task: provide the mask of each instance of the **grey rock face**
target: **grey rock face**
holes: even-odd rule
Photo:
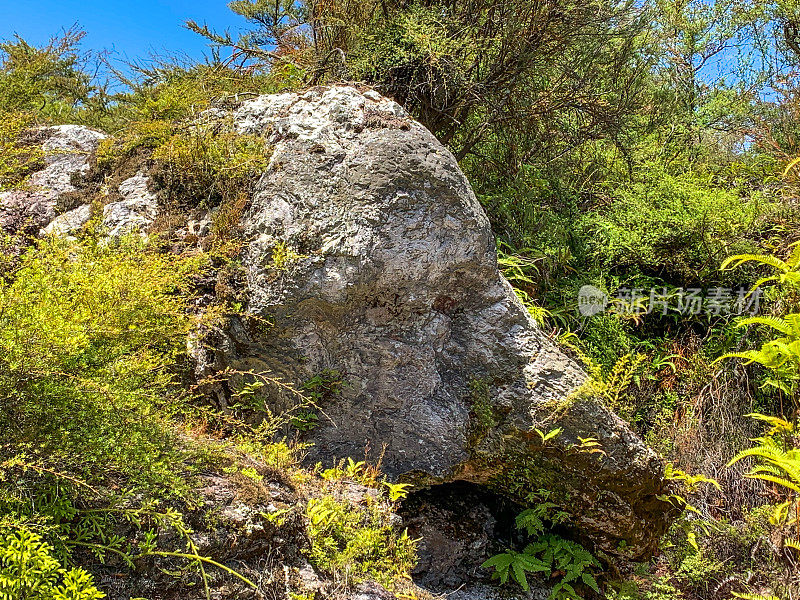
[[[594,400],[564,401],[586,380],[586,374],[537,328],[498,270],[491,226],[451,153],[395,103],[372,92],[364,94],[349,86],[261,97],[244,104],[233,116],[239,132],[271,136],[275,151],[242,223],[249,241],[243,257],[249,291],[248,313],[261,318],[234,322],[213,362],[243,370],[267,370],[297,382],[335,369],[348,382],[341,394],[323,399],[319,425],[310,434],[312,460],[370,454],[374,460],[385,446],[382,468],[392,476],[429,484],[460,480],[486,484],[529,501],[542,488],[571,512],[576,528],[607,552],[618,553],[621,540],[629,556],[647,555],[669,522],[670,507],[655,497],[665,489],[660,461],[615,415]],[[578,452],[579,437],[596,437],[606,454]],[[544,446],[533,428],[564,428],[557,438]],[[263,318],[275,324],[265,331]]]
[[[119,192],[123,200],[107,204],[103,209],[103,217],[102,226],[110,236],[117,237],[136,230],[144,235],[157,216],[158,210],[157,196],[148,189],[149,178],[142,173],[138,174],[122,182],[119,186]]]
[[[34,190],[38,190],[56,195],[75,190],[70,180],[74,174],[89,171],[89,165],[88,158],[97,148],[101,140],[105,138],[104,134],[79,125],[62,125],[47,128],[43,131],[48,136],[43,145],[45,156],[46,169],[36,173],[30,178],[29,187]]]
[[[23,231],[36,235],[56,217],[55,208],[59,195],[76,190],[71,182],[73,175],[83,173],[90,169],[89,159],[105,135],[85,127],[76,125],[62,125],[40,129],[39,133],[43,139],[42,146],[44,153],[45,168],[33,174],[23,189],[0,192],[0,227],[7,233],[11,234]]]
[[[69,236],[80,230],[91,218],[91,206],[86,204],[71,210],[58,216],[41,231],[45,235]]]

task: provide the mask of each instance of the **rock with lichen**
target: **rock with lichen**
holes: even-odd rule
[[[595,398],[574,396],[588,376],[537,326],[498,270],[494,239],[487,218],[452,154],[397,104],[371,91],[342,86],[256,98],[229,114],[240,134],[268,136],[275,148],[241,221],[247,243],[241,256],[247,282],[246,314],[217,336],[217,349],[201,361],[244,371],[266,371],[292,381],[342,379],[335,393],[318,394],[319,423],[307,433],[311,460],[382,455],[382,468],[392,477],[428,485],[457,480],[483,484],[530,502],[541,489],[570,513],[572,526],[604,552],[640,557],[650,553],[669,524],[672,508],[660,498],[667,488],[660,460],[621,420]],[[595,438],[601,452],[581,451],[581,438]],[[535,429],[562,431],[545,442]]]

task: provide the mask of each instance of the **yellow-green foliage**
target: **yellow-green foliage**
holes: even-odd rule
[[[624,402],[625,395],[633,380],[634,374],[646,357],[642,355],[627,354],[621,357],[608,372],[607,372],[580,349],[574,342],[578,338],[573,334],[567,334],[560,339],[562,343],[576,353],[585,366],[590,377],[583,385],[572,393],[572,397],[582,397],[586,396],[602,398],[609,407],[621,413],[625,418],[630,418],[630,408]]]
[[[775,515],[775,521],[780,523],[785,522],[797,526],[798,536],[800,539],[800,526],[792,509],[797,502],[800,495],[800,450],[795,445],[795,426],[784,419],[760,414],[749,415],[766,422],[772,427],[767,434],[754,440],[757,445],[739,453],[730,461],[729,466],[749,457],[756,459],[756,465],[747,473],[747,477],[761,480],[781,487],[783,493],[790,498],[778,506]]]
[[[76,543],[102,553],[107,548],[120,557],[137,552],[118,533],[117,506],[135,501],[151,507],[141,513],[131,509],[129,519],[141,526],[142,514],[155,518],[152,508],[158,498],[186,493],[186,442],[179,443],[169,407],[180,391],[178,376],[191,321],[187,314],[186,291],[190,277],[203,267],[201,261],[156,253],[155,245],[134,236],[114,242],[87,239],[77,244],[57,239],[42,240],[22,257],[18,270],[0,285],[0,425],[0,532],[6,536],[0,547],[0,580],[12,578],[11,598],[93,600],[100,597],[83,571],[63,569]],[[159,522],[181,533],[180,514],[164,515]],[[99,512],[85,511],[86,503],[103,507]],[[35,536],[18,533],[26,529],[45,539],[47,546]],[[149,546],[137,549],[143,554],[158,552]]]
[[[678,281],[693,281],[713,274],[712,267],[733,250],[744,252],[753,246],[747,239],[767,217],[778,210],[778,204],[753,192],[741,197],[737,189],[724,189],[699,176],[689,174],[675,175],[655,170],[641,181],[615,190],[617,196],[607,210],[589,214],[583,220],[584,234],[594,259],[606,269],[617,271],[626,269],[648,271],[656,269]]]
[[[306,257],[306,256],[298,253],[294,250],[285,242],[279,242],[274,246],[272,253],[272,264],[273,268],[279,271],[285,271],[294,263]]]
[[[161,176],[162,182],[182,200],[192,200],[197,204],[212,206],[228,200],[233,201],[239,195],[246,195],[249,190],[248,183],[252,181],[266,168],[270,154],[270,148],[263,139],[231,132],[218,132],[209,127],[197,126],[186,132],[173,134],[153,151],[153,158],[166,169]]]
[[[99,600],[107,596],[94,586],[93,577],[81,568],[64,569],[53,556],[53,549],[36,534],[23,527],[17,528],[0,528],[0,600]]]
[[[222,205],[214,225],[226,237],[238,222],[251,185],[267,166],[272,150],[262,137],[235,133],[231,122],[204,111],[213,108],[234,106],[241,92],[247,96],[274,91],[270,78],[250,76],[219,66],[214,67],[198,65],[188,69],[165,67],[148,74],[150,81],[144,84],[131,84],[134,90],[121,98],[107,118],[118,130],[116,137],[102,141],[97,152],[97,164],[102,171],[113,174],[119,165],[124,172],[132,159],[136,163],[151,158],[155,163],[153,178],[164,189],[168,206],[180,209],[198,207],[210,208]]]
[[[760,349],[725,354],[720,360],[727,358],[739,358],[758,363],[769,369],[771,374],[765,384],[777,388],[791,397],[800,383],[800,313],[790,313],[779,316],[759,316],[742,319],[737,323],[738,327],[746,327],[752,325],[760,325],[770,328],[776,337],[762,344]],[[775,256],[751,254],[732,256],[723,263],[722,269],[738,267],[749,262],[767,266],[776,271],[775,275],[764,277],[757,281],[753,289],[767,282],[774,282],[784,286],[788,289],[800,289],[800,243],[794,245],[791,256],[785,261]]]
[[[0,394],[5,409],[0,413],[0,427],[5,433],[1,451],[23,454],[32,462],[94,482],[120,477],[140,482],[174,484],[172,458],[169,451],[172,441],[156,409],[177,386],[173,367],[185,350],[185,336],[190,325],[180,291],[199,263],[156,254],[142,241],[131,237],[118,245],[100,244],[91,239],[76,245],[58,240],[43,241],[26,255],[13,280],[0,285]]]
[[[385,585],[389,585],[396,579],[407,576],[415,562],[415,543],[405,531],[399,532],[391,520],[390,505],[377,500],[369,502],[366,507],[356,507],[345,501],[340,502],[329,496],[309,500],[307,512],[310,521],[309,532],[312,544],[309,553],[310,560],[316,567],[330,574],[355,582],[371,578]]]
[[[0,109],[0,191],[13,187],[23,181],[29,170],[43,159],[43,153],[40,147],[34,144],[25,144],[20,141],[24,133],[33,123],[32,115],[24,113],[5,113]]]

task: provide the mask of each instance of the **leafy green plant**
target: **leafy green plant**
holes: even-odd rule
[[[778,205],[757,193],[739,194],[736,189],[722,188],[691,172],[673,174],[651,166],[652,171],[647,176],[615,190],[616,197],[607,210],[588,215],[581,221],[595,260],[610,271],[625,271],[658,272],[681,285],[712,276],[712,267],[732,251],[747,252],[754,247],[747,237],[755,223],[778,210]]]
[[[748,416],[767,422],[772,428],[764,435],[753,440],[756,445],[737,454],[727,465],[731,466],[748,457],[756,458],[756,464],[745,476],[777,485],[789,495],[788,499],[775,508],[775,522],[785,522],[790,526],[796,526],[797,538],[800,539],[800,449],[794,445],[795,425],[781,418],[754,413]],[[788,509],[794,507],[794,517],[790,516]],[[799,543],[794,540],[789,540],[794,547]]]
[[[560,577],[549,596],[553,600],[576,600],[581,597],[573,586],[578,582],[600,593],[599,586],[592,571],[601,567],[599,561],[589,552],[579,544],[551,533],[545,533],[545,520],[557,524],[567,519],[568,515],[555,504],[548,502],[542,502],[536,506],[519,513],[515,526],[536,539],[525,547],[522,552],[510,549],[503,553],[493,556],[483,563],[482,568],[494,568],[493,578],[498,578],[503,585],[511,578],[527,592],[530,588],[527,578],[528,573],[544,573],[550,576],[558,573]]]
[[[768,327],[778,336],[762,344],[761,349],[727,353],[719,359],[740,358],[750,363],[758,363],[769,369],[771,374],[764,384],[778,389],[792,397],[800,384],[800,313],[792,313],[779,316],[758,316],[740,319],[736,327],[746,327],[752,325],[760,325]],[[794,245],[790,257],[785,261],[774,256],[748,254],[732,256],[723,263],[722,269],[734,269],[750,261],[773,268],[778,274],[758,279],[752,290],[765,283],[774,282],[800,289],[800,243]]]
[[[573,393],[574,397],[586,396],[602,398],[610,408],[625,413],[631,411],[623,400],[628,389],[634,381],[634,375],[646,358],[646,355],[629,353],[619,358],[610,370],[606,372],[601,366],[587,355],[576,345],[577,337],[573,334],[567,334],[561,337],[561,343],[572,350],[585,365],[590,377],[580,388]]]
[[[665,468],[664,479],[675,482],[682,486],[682,494],[677,493],[663,494],[657,497],[663,501],[668,502],[681,511],[679,517],[673,527],[683,532],[690,547],[698,554],[701,550],[697,540],[698,531],[706,534],[710,531],[707,520],[703,518],[700,512],[689,500],[690,495],[696,493],[701,485],[706,484],[711,485],[719,491],[723,491],[717,481],[702,474],[692,475],[684,471],[675,469],[672,463],[668,463]],[[690,513],[696,516],[693,520],[688,518]]]
[[[302,383],[302,388],[315,403],[321,403],[340,395],[347,384],[342,374],[338,371],[334,369],[326,369]]]
[[[316,413],[309,411],[300,411],[291,417],[291,423],[299,432],[307,432],[313,430],[317,425],[319,421],[319,418]]]
[[[527,257],[526,254],[534,253],[529,249],[523,249],[517,252],[512,252],[510,248],[501,243],[498,247],[498,266],[504,276],[511,284],[517,296],[538,325],[543,326],[547,317],[551,316],[551,312],[537,304],[528,291],[536,286],[535,276],[539,271],[536,265],[538,261]],[[510,252],[504,252],[506,248]]]
[[[24,527],[10,528],[0,528],[0,600],[100,600],[107,596],[95,587],[92,576],[81,568],[64,569],[53,555],[53,549],[36,534]]]
[[[278,242],[272,250],[272,267],[278,271],[286,271],[295,263],[300,260],[307,257],[294,251],[286,242]]]
[[[191,324],[179,292],[204,263],[202,259],[186,259],[156,254],[142,241],[130,237],[119,244],[99,244],[90,239],[78,244],[55,239],[44,241],[25,256],[12,281],[0,284],[0,394],[7,399],[0,417],[0,424],[7,433],[5,443],[26,445],[29,461],[45,466],[59,465],[59,470],[90,483],[107,481],[108,476],[135,485],[160,486],[177,491],[183,487],[173,465],[181,460],[163,415],[156,411],[157,402],[165,402],[179,393],[173,367],[185,351],[185,337]]]
[[[484,379],[476,378],[472,378],[468,385],[470,392],[469,398],[470,408],[470,436],[472,445],[477,445],[485,436],[491,428],[495,427],[498,423],[492,401],[489,385]]]
[[[534,432],[538,435],[541,441],[542,445],[545,445],[552,440],[556,439],[563,431],[563,428],[555,428],[551,430],[546,432],[538,428],[534,428]]]
[[[32,141],[25,143],[25,132],[33,123],[33,115],[25,113],[4,113],[0,110],[0,192],[21,184],[29,173],[37,167],[44,166],[42,162],[44,154],[40,146]]]
[[[329,496],[309,500],[307,512],[309,519],[309,534],[311,541],[309,559],[316,567],[332,575],[345,577],[352,582],[372,578],[385,585],[391,585],[396,579],[407,576],[415,561],[415,543],[408,535],[406,530],[398,531],[391,521],[391,507],[385,503],[374,502],[365,507],[356,507],[347,502],[341,502]]]
[[[739,358],[747,360],[745,364],[758,363],[771,370],[772,376],[767,379],[766,384],[781,390],[791,396],[797,389],[800,382],[800,314],[787,314],[782,317],[753,317],[742,319],[737,323],[737,327],[745,327],[751,325],[763,325],[782,335],[764,343],[760,349],[729,353],[722,356],[719,360],[730,358]]]
[[[493,577],[498,578],[501,584],[507,583],[509,576],[521,586],[524,591],[529,591],[530,587],[527,578],[526,573],[534,573],[536,572],[547,573],[551,572],[550,566],[530,553],[527,548],[522,552],[511,550],[495,555],[480,565],[484,568],[494,568]]]
[[[721,265],[722,270],[738,268],[747,263],[754,262],[761,266],[770,267],[779,273],[759,279],[754,285],[753,289],[770,282],[800,287],[800,241],[791,245],[792,250],[789,258],[785,261],[775,256],[760,254],[741,254],[728,257]]]
[[[92,85],[91,78],[83,69],[86,57],[81,54],[79,47],[85,33],[76,27],[67,30],[60,36],[51,38],[46,45],[39,47],[30,44],[18,36],[11,40],[0,41],[0,112],[36,111],[39,116],[47,120],[65,123],[80,117],[80,108],[87,109],[97,98],[97,88]]]
[[[382,483],[387,489],[390,502],[395,503],[406,498],[409,492],[413,488],[412,484],[404,483],[394,483],[386,481]]]
[[[154,149],[152,157],[161,168],[156,177],[175,199],[183,203],[192,201],[208,208],[225,203],[229,205],[250,191],[250,186],[266,167],[271,155],[271,148],[263,138],[218,130],[218,126],[211,124],[197,124],[187,130],[175,132]]]
[[[544,563],[549,566],[551,572],[563,572],[561,578],[554,587],[550,595],[550,599],[568,599],[581,598],[572,585],[580,582],[600,594],[600,589],[592,571],[601,567],[600,563],[595,557],[579,544],[549,533],[530,546],[527,551],[539,556]]]

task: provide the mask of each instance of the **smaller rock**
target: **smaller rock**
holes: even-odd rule
[[[119,193],[123,196],[123,200],[107,204],[103,210],[103,219],[102,226],[106,229],[109,236],[118,237],[137,230],[144,236],[156,218],[158,211],[158,205],[157,196],[148,189],[149,178],[141,173],[124,181],[119,185]]]
[[[62,125],[42,129],[43,134],[48,137],[43,144],[45,168],[31,176],[28,183],[28,188],[56,197],[61,194],[76,190],[71,181],[74,174],[87,172],[90,167],[88,157],[97,149],[99,142],[107,136],[99,132],[77,125]]]
[[[347,596],[347,600],[396,600],[397,597],[382,586],[375,582],[371,581],[362,583],[361,583],[356,590]]]
[[[326,587],[326,583],[306,560],[303,565],[298,571],[297,575],[299,587],[305,592],[311,592],[315,593],[323,591]]]
[[[90,169],[89,159],[105,135],[82,126],[72,125],[63,125],[52,127],[41,128],[35,133],[43,140],[42,145],[45,168],[31,175],[23,188],[0,192],[0,229],[11,236],[20,233],[34,237],[57,216],[55,208],[59,195],[77,190],[72,184],[73,175],[84,173]]]
[[[70,236],[79,231],[91,218],[91,205],[85,204],[58,216],[48,225],[42,229],[42,235],[53,235],[61,237]]]
[[[55,197],[47,192],[35,192],[23,189],[16,189],[5,192],[0,192],[0,231],[9,235],[21,234],[30,236],[34,236],[56,217],[55,208]]]
[[[201,217],[202,218],[189,220],[186,227],[188,234],[200,237],[204,237],[210,234],[212,223],[211,214],[207,213]]]

